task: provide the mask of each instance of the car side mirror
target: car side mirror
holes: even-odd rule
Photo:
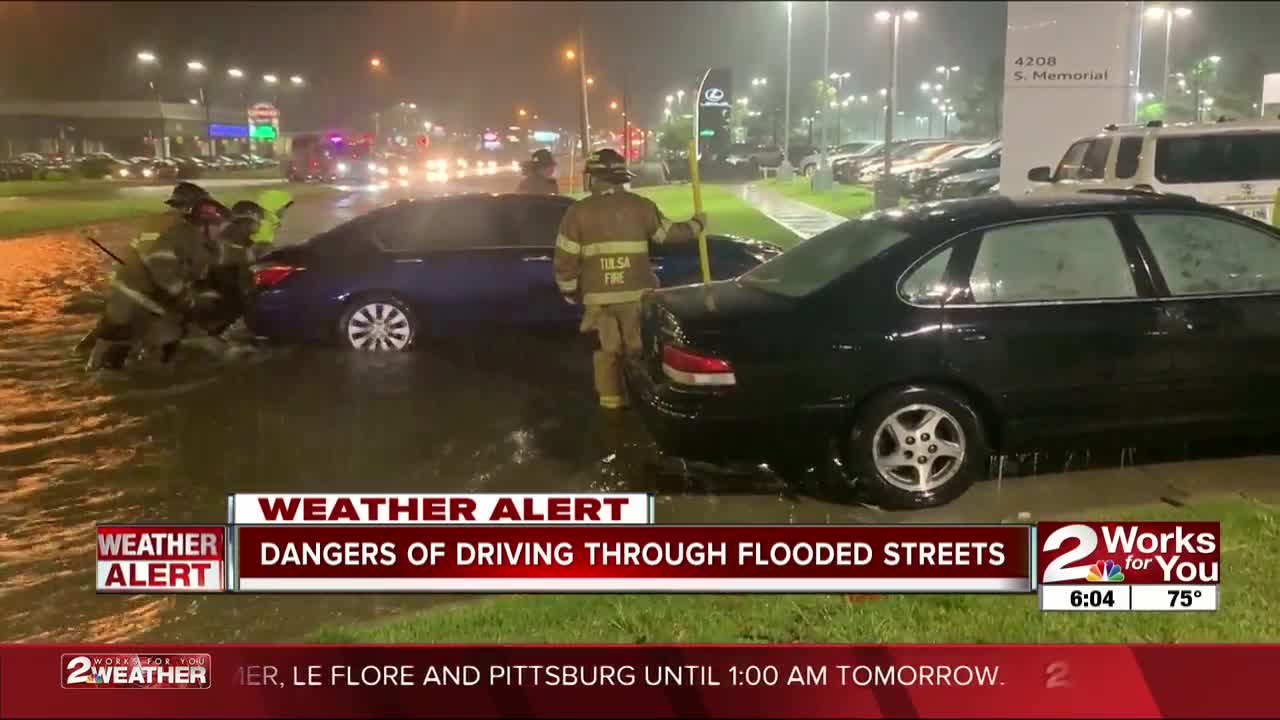
[[[1053,181],[1051,169],[1047,166],[1038,166],[1028,171],[1027,177],[1029,181],[1036,182],[1047,183]]]

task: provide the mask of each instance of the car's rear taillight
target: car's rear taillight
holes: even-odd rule
[[[254,280],[256,288],[269,288],[278,284],[286,278],[302,268],[293,266],[276,264],[257,268],[254,273]]]
[[[737,384],[731,364],[725,360],[677,346],[665,345],[662,352],[662,368],[665,375],[676,383],[695,386],[728,386]]]

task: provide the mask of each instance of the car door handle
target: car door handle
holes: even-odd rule
[[[420,258],[400,258],[395,260],[396,263],[422,263],[424,259]]]
[[[525,262],[549,262],[553,259],[549,256],[543,255],[541,256],[528,256],[521,258]]]

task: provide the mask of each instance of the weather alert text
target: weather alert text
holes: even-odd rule
[[[99,592],[147,593],[222,592],[225,587],[226,530],[223,526],[103,526],[97,528],[97,560],[96,587]]]
[[[1141,522],[1137,523],[1087,522],[1082,523],[1040,523],[1036,532],[1041,603],[1043,610],[1109,611],[1124,610],[1160,611],[1217,610],[1221,539],[1219,522]]]

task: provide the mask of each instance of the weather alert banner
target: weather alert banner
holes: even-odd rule
[[[909,525],[839,526],[523,525],[519,527],[484,525],[327,525],[237,525],[233,541],[234,590],[253,592],[674,592],[724,593],[747,592],[928,592],[1029,593],[1032,589],[1030,527],[1006,525],[938,526]]]
[[[1038,524],[1038,568],[1042,609],[1049,610],[1105,611],[1211,611],[1217,609],[1220,572],[1221,529],[1218,522],[1081,522]]]
[[[117,646],[105,655],[101,646],[0,645],[0,717],[214,717],[371,717],[1113,717],[1275,717],[1274,668],[1280,665],[1280,646],[1019,646],[997,645],[460,646],[217,645],[204,647]]]

